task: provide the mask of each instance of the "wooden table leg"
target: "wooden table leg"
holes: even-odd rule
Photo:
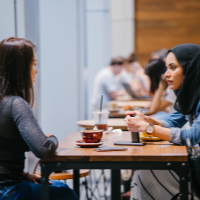
[[[111,170],[111,200],[121,200],[121,175],[120,170]]]

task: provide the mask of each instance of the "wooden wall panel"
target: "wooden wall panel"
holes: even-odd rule
[[[135,0],[135,48],[143,68],[150,58],[151,53],[161,48],[167,48],[169,49],[176,45],[184,43],[193,43],[200,44],[200,0],[142,0]]]

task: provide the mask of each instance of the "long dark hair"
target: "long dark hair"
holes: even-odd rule
[[[34,94],[32,82],[31,77],[31,70],[33,61],[35,44],[34,46],[30,41],[22,38],[9,37],[0,42],[0,102],[5,96],[10,95],[14,95],[19,96],[25,100],[32,106],[34,101]]]
[[[145,74],[149,76],[151,82],[150,87],[150,91],[153,95],[157,89],[158,88],[161,77],[161,75],[165,73],[166,69],[165,62],[159,59],[151,59],[147,64],[145,67]]]

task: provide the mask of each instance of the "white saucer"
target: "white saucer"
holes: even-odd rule
[[[98,143],[86,143],[82,140],[79,140],[74,142],[77,146],[86,147],[97,147],[103,144],[105,142],[102,141]]]

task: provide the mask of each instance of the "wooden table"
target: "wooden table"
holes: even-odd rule
[[[113,112],[113,111],[109,113],[109,118],[123,118],[123,120],[126,116],[125,112],[126,113],[124,110],[123,112],[121,111],[117,111]]]
[[[79,193],[79,169],[111,169],[111,200],[121,200],[120,183],[120,169],[137,169],[171,170],[175,171],[180,178],[180,193],[183,195],[179,196],[181,200],[188,200],[188,158],[186,148],[185,146],[176,146],[165,141],[154,142],[150,142],[145,146],[126,146],[129,150],[123,151],[95,152],[92,148],[85,148],[77,147],[74,143],[74,141],[81,139],[80,132],[73,132],[60,142],[56,155],[48,159],[44,159],[40,162],[42,174],[41,183],[41,200],[48,200],[48,177],[51,172],[55,170],[74,169],[74,189],[78,195]],[[123,140],[131,140],[130,132],[126,131],[121,134],[109,134],[103,136],[104,147],[114,147],[113,142]]]
[[[141,98],[137,99],[139,98],[134,98],[129,95],[124,95],[126,96],[118,96],[117,99],[119,101],[150,101],[153,99],[151,97],[147,98]]]
[[[108,127],[113,127],[113,129],[118,129],[127,130],[127,127],[125,123],[123,118],[121,119],[108,119],[108,124],[107,122]],[[78,121],[76,122],[78,125],[87,129],[93,129],[95,125],[94,122],[94,120],[81,120],[83,121]]]
[[[117,102],[117,106],[120,107],[122,107],[126,105],[130,105],[132,107],[137,107],[144,108],[147,104],[148,106],[148,103],[152,102],[150,101],[141,101],[135,100],[137,101],[121,101]]]
[[[126,112],[128,111],[124,111],[119,110],[115,111],[110,111],[109,116],[109,118],[123,118],[123,120],[126,116]],[[139,108],[141,109],[138,108],[137,110],[140,110],[143,114],[148,115],[149,115],[147,109]]]

